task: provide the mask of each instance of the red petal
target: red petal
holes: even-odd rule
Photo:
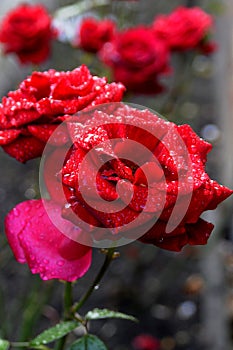
[[[178,131],[186,145],[190,154],[199,154],[200,157],[202,162],[205,163],[207,154],[211,151],[212,147],[212,145],[200,138],[192,129],[189,125],[179,125],[177,128]]]
[[[127,206],[122,209],[119,209],[119,207],[118,203],[111,203],[110,209],[111,208],[112,209],[112,213],[108,213],[91,209],[91,213],[101,222],[104,227],[116,229],[114,233],[118,233],[117,227],[118,229],[120,226],[124,226],[118,230],[124,232],[125,231],[127,236],[128,231],[134,228],[144,224],[144,223],[149,221],[152,217],[150,213],[143,212],[141,213],[137,212],[133,210]],[[140,224],[139,221],[138,221],[134,223],[134,220],[138,218],[140,220]],[[94,203],[97,208],[98,206],[98,202]],[[128,223],[129,224],[131,225],[127,227]]]
[[[18,100],[13,99],[15,98],[9,97],[4,97],[2,100],[2,107],[3,105],[2,112],[6,116],[4,122],[3,117],[2,115],[1,120],[1,127],[3,128],[18,127],[31,122],[37,120],[40,116],[38,112],[35,107],[35,104],[29,100],[22,98]]]
[[[61,182],[61,180],[58,176],[59,172],[60,172],[67,153],[67,149],[65,148],[57,148],[50,154],[48,154],[45,160],[43,168],[43,178],[45,182],[46,188],[52,200],[62,205],[66,203],[67,201],[63,192],[63,186]]]
[[[36,158],[42,155],[44,148],[45,144],[37,139],[33,137],[21,137],[7,145],[3,146],[4,151],[19,161],[23,163],[31,159]]]
[[[206,210],[210,210],[215,209],[218,205],[220,203],[230,196],[233,192],[233,190],[230,189],[220,184],[213,180],[210,180],[210,182],[211,188],[213,192],[213,196],[211,201],[210,202],[207,207]]]
[[[103,87],[101,91],[95,98],[91,104],[91,106],[96,106],[105,103],[114,102],[118,102],[122,100],[125,89],[124,85],[120,83],[110,83],[112,84],[107,84]]]
[[[84,275],[89,268],[91,261],[91,249],[73,241],[68,238],[63,234],[53,225],[48,216],[43,205],[42,200],[31,200],[19,204],[8,215],[6,219],[6,234],[16,258],[19,262],[27,262],[33,274],[34,273],[39,273],[42,279],[46,280],[55,278],[69,281],[73,281]],[[73,225],[60,217],[60,207],[52,203],[47,203],[51,210],[53,210],[54,220],[65,228],[73,228]]]
[[[72,148],[68,159],[63,167],[62,172],[62,182],[66,185],[70,187],[75,188],[78,184],[78,178],[79,166],[86,154],[86,152],[80,147],[75,147],[77,148]]]
[[[13,129],[8,130],[0,131],[0,145],[5,145],[10,143],[14,140],[20,135],[21,131],[19,130]]]
[[[165,233],[167,223],[160,220],[158,220],[154,226],[142,237],[139,239],[144,243],[150,243],[162,248],[165,249],[173,251],[180,251],[184,245],[188,244],[188,238],[186,234],[186,231],[184,226],[178,226],[173,232],[169,233],[169,235]]]
[[[83,205],[76,201],[75,202],[71,204],[71,206],[67,208],[65,207],[63,208],[62,213],[62,217],[72,222],[76,225],[80,225],[80,221],[84,221],[86,223],[90,225],[89,230],[91,231],[95,228],[93,227],[97,227],[101,226],[100,222],[92,215],[90,211],[88,211],[88,207]]]
[[[151,184],[151,183],[159,181],[163,177],[164,173],[162,168],[157,164],[154,162],[147,162],[135,171],[135,184],[138,185],[142,184],[147,185],[148,183]],[[147,176],[146,178],[145,173],[146,171]]]
[[[58,125],[50,124],[46,124],[42,125],[32,125],[27,127],[28,131],[34,136],[45,143],[49,140],[51,145],[59,146],[63,145],[69,140],[67,132],[66,127],[64,124],[59,126],[58,132],[56,134],[55,130],[57,129]],[[50,138],[52,134],[53,134],[53,138]]]
[[[194,224],[186,225],[187,229],[187,232],[189,239],[188,243],[191,245],[204,245],[206,244],[211,233],[214,227],[214,225],[202,219],[200,219]]]
[[[68,130],[71,138],[73,142],[74,143],[86,150],[89,150],[98,145],[98,144],[108,140],[109,139],[107,133],[101,126],[95,127],[88,127],[90,126],[85,127],[78,123],[74,122],[71,121],[68,125]]]

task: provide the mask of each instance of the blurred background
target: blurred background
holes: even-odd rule
[[[119,248],[120,258],[115,260],[101,284],[91,297],[88,307],[106,307],[134,315],[141,321],[137,325],[124,321],[110,320],[106,322],[99,321],[92,326],[92,330],[102,338],[110,349],[119,350],[134,349],[132,344],[135,337],[141,334],[148,334],[160,340],[160,350],[233,350],[233,229],[232,200],[229,199],[213,212],[206,214],[207,219],[215,223],[215,228],[207,246],[201,247],[187,247],[180,253],[167,252],[152,246],[136,243]],[[115,5],[100,9],[106,14],[110,14],[122,24],[129,23],[134,26],[140,23],[149,24],[157,14],[169,13],[179,5],[192,6],[199,6],[215,17],[214,40],[218,43],[216,52],[207,56],[197,52],[190,65],[185,68],[174,58],[174,75],[164,78],[169,93],[177,82],[175,100],[164,113],[167,118],[178,123],[188,123],[202,137],[213,144],[214,148],[208,157],[208,165],[207,170],[211,177],[233,189],[233,22],[233,0],[182,0],[164,1],[140,0],[138,1],[114,1]],[[0,216],[1,220],[0,279],[0,336],[23,342],[48,326],[58,322],[62,305],[60,297],[64,284],[56,282],[43,282],[36,276],[32,276],[27,267],[16,263],[5,238],[3,224],[6,213],[18,203],[24,200],[38,198],[38,160],[29,161],[26,165],[21,164],[0,150]],[[74,49],[64,38],[53,42],[52,54],[49,60],[41,66],[42,70],[53,68],[59,70],[70,70],[85,62],[94,73],[104,74],[104,68],[78,49]],[[18,85],[33,69],[30,65],[22,66],[13,55],[7,57],[2,54],[0,58],[0,96],[5,96],[9,90],[15,90]],[[159,112],[166,101],[164,95],[136,95],[126,95],[125,100],[143,105]],[[78,282],[75,288],[77,298],[83,293],[103,261],[102,253],[95,250],[92,267],[85,277]],[[40,0],[47,8],[52,15],[60,8],[73,3],[74,1]],[[21,1],[0,0],[0,17],[16,6]],[[62,25],[70,27],[73,19],[68,17]]]

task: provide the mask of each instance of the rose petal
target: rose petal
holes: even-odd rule
[[[21,137],[9,144],[3,146],[4,151],[19,161],[23,163],[31,159],[39,157],[42,153],[45,146],[45,144],[39,140],[33,137]]]
[[[7,216],[5,225],[7,238],[16,258],[20,262],[27,262],[33,274],[34,273],[39,273],[42,279],[46,280],[56,278],[72,282],[84,275],[87,271],[91,262],[91,248],[82,245],[70,239],[63,234],[54,226],[45,210],[42,200],[31,200],[19,204]],[[53,211],[53,219],[64,228],[73,228],[72,224],[61,218],[60,211],[60,207],[51,202],[47,202],[49,209]]]
[[[147,185],[147,183],[151,184],[151,183],[159,181],[163,176],[164,175],[164,171],[163,170],[157,163],[153,162],[147,162],[135,171],[135,178],[134,182],[137,186],[138,185],[142,184]],[[147,176],[146,178],[145,173],[146,171]]]
[[[43,167],[43,178],[45,182],[46,188],[52,200],[62,205],[63,205],[67,202],[65,196],[63,192],[63,186],[59,177],[59,175],[67,153],[67,149],[62,147],[60,148],[56,148],[53,153],[47,154]]]
[[[43,125],[29,125],[27,128],[30,133],[31,134],[46,144],[49,140],[49,143],[55,146],[60,146],[65,144],[68,140],[69,139],[65,125],[63,125],[59,126],[58,132],[54,131],[57,129],[58,125],[50,124],[45,124]],[[53,135],[52,137],[51,139],[51,135]]]
[[[213,192],[213,196],[211,200],[206,209],[207,210],[211,210],[215,209],[218,205],[220,203],[230,196],[233,192],[233,190],[230,189],[220,184],[213,180],[210,180],[210,184]]]
[[[9,130],[5,130],[1,131],[0,129],[0,144],[1,146],[4,145],[11,143],[13,141],[20,135],[21,131],[22,130],[11,129]]]
[[[199,154],[202,162],[205,164],[207,154],[211,151],[212,147],[212,145],[199,137],[198,136],[192,129],[189,125],[179,125],[177,128],[178,131],[186,145],[190,154]]]
[[[205,245],[207,242],[214,227],[214,225],[202,219],[200,219],[194,224],[187,225],[187,234],[189,238],[189,239],[188,243],[191,245]]]

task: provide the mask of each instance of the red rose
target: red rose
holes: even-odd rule
[[[27,263],[33,273],[39,273],[43,280],[55,279],[59,279],[71,282],[83,276],[90,267],[91,259],[91,248],[82,245],[68,238],[55,227],[48,216],[41,200],[31,200],[19,204],[6,216],[5,227],[6,233],[9,243],[16,258],[21,263]],[[60,206],[49,201],[48,204],[53,212],[53,220],[67,229],[70,225],[72,230],[74,225],[62,219],[60,213]]]
[[[73,145],[64,159],[62,173],[63,188],[68,205],[64,207],[63,212],[64,218],[71,220],[75,225],[83,227],[80,222],[84,221],[93,230],[94,240],[109,238],[116,239],[139,239],[145,243],[151,243],[165,249],[179,251],[186,244],[194,245],[205,244],[214,226],[200,218],[203,211],[215,209],[217,205],[231,195],[233,191],[210,179],[205,171],[206,155],[211,149],[211,145],[198,137],[188,125],[177,126],[173,123],[165,121],[146,110],[140,111],[130,107],[123,106],[110,111],[108,115],[107,109],[88,113],[78,119],[78,124],[74,120],[68,123],[68,129]],[[145,147],[138,150],[135,143]],[[167,227],[172,223],[169,231]],[[52,172],[50,166],[48,172]],[[49,193],[54,191],[50,188]],[[106,146],[100,145],[104,142]]]
[[[25,162],[30,159],[40,156],[48,139],[60,122],[67,116],[89,107],[104,103],[111,102],[120,101],[124,91],[123,85],[114,83],[107,84],[106,79],[92,76],[85,65],[71,71],[63,72],[58,72],[52,69],[44,72],[35,72],[29,77],[21,83],[18,90],[9,92],[7,97],[3,97],[0,107],[0,144],[7,153],[21,162]],[[65,139],[60,138],[58,142],[66,143]]]
[[[99,51],[103,46],[107,42],[111,41],[113,39],[115,31],[115,24],[111,19],[98,20],[91,18],[85,18],[82,22],[79,28],[78,38],[75,44],[79,46],[84,50],[95,53]]]
[[[160,348],[160,343],[158,339],[148,334],[141,334],[134,338],[134,339],[132,344],[134,349],[137,350],[159,350]]]
[[[181,51],[185,50],[198,48],[202,51],[208,53],[213,51],[215,47],[213,43],[210,43],[207,39],[207,37],[211,31],[213,24],[213,20],[211,16],[198,7],[189,8],[183,7],[177,7],[171,14],[167,15],[162,15],[155,18],[153,25],[153,30],[157,38],[165,41],[169,47],[173,50],[177,50]],[[205,46],[207,46],[209,50],[205,50]]]
[[[149,28],[140,26],[135,28],[129,29],[116,35],[113,41],[104,45],[103,49],[100,53],[100,56],[103,61],[112,68],[115,81],[120,81],[131,91],[143,93],[153,93],[161,91],[161,86],[158,81],[159,76],[169,71],[168,61],[169,59],[169,51],[163,41],[157,39]]]
[[[51,18],[44,7],[41,5],[37,5],[21,4],[6,15],[2,22],[0,30],[0,42],[2,42],[4,46],[4,52],[7,53],[14,52],[22,63],[29,63],[39,64],[48,58],[50,51],[50,45],[51,39],[55,37],[56,34],[51,25]]]

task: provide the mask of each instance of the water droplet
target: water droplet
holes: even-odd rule
[[[190,175],[187,179],[188,182],[191,183],[193,182],[193,177],[191,176]]]
[[[58,266],[62,266],[66,263],[62,260],[59,260],[57,263]]]

